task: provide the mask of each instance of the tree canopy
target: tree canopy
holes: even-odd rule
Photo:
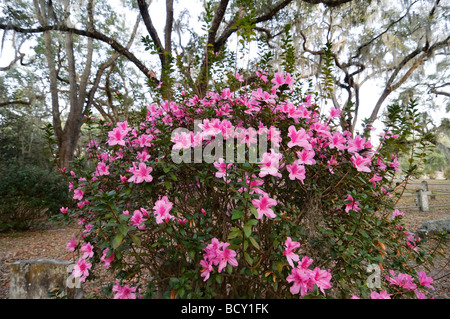
[[[13,52],[10,59],[1,65],[5,78],[15,78],[15,83],[8,82],[0,97],[0,107],[15,108],[19,106],[44,107],[49,111],[58,146],[57,154],[59,167],[68,167],[76,150],[85,118],[93,112],[112,123],[128,118],[133,109],[138,111],[151,101],[173,99],[180,85],[185,93],[202,97],[215,86],[247,85],[256,79],[255,72],[259,70],[274,72],[282,68],[318,89],[332,105],[344,111],[342,124],[354,131],[365,115],[373,122],[380,118],[389,98],[403,100],[406,108],[408,99],[417,98],[426,106],[448,105],[448,57],[449,37],[448,26],[449,4],[439,0],[408,0],[395,2],[382,0],[280,0],[276,1],[232,0],[193,2],[190,9],[173,0],[157,1],[164,12],[155,11],[155,1],[136,0],[119,2],[84,0],[22,0],[13,2],[3,0],[0,21],[2,36],[2,53]],[[34,85],[35,89],[20,94],[22,81],[29,81],[25,86]],[[369,101],[362,96],[368,93],[380,94]],[[25,72],[34,74],[38,80],[25,79]],[[243,75],[243,82],[236,81],[235,73]],[[442,102],[429,104],[437,95]]]

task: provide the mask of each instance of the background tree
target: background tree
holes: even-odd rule
[[[263,65],[278,68],[282,56],[289,56],[289,70],[299,78],[308,78],[314,86],[324,82],[323,93],[335,106],[344,110],[346,120],[341,123],[353,131],[359,122],[361,111],[361,94],[363,86],[373,85],[373,79],[381,84],[380,95],[368,110],[371,123],[379,117],[381,108],[392,93],[416,85],[429,93],[438,92],[447,99],[444,76],[449,40],[447,29],[448,5],[440,0],[392,2],[381,0],[288,0],[270,1],[236,0],[206,1],[199,19],[202,31],[196,32],[186,10],[178,10],[181,5],[169,0],[165,1],[164,29],[158,30],[153,19],[158,15],[150,9],[151,4],[143,0],[124,2],[113,7],[104,1],[72,1],[59,2],[22,0],[14,7],[6,2],[0,28],[6,32],[12,30],[17,38],[30,38],[34,33],[43,37],[42,49],[46,59],[51,94],[53,124],[58,141],[60,165],[67,166],[71,159],[84,117],[93,106],[105,117],[112,121],[119,114],[114,111],[112,80],[127,79],[112,66],[122,56],[133,65],[137,72],[129,77],[130,83],[142,83],[143,77],[149,86],[153,99],[172,99],[175,95],[177,86],[182,85],[186,94],[195,94],[202,97],[217,83],[216,79],[225,75],[233,83],[233,73],[242,72],[246,85],[255,80],[254,72]],[[137,15],[137,23],[142,20],[144,29],[140,44],[131,45],[137,29],[120,28],[118,10]],[[65,98],[70,106],[65,126],[61,120],[60,86],[66,87]],[[437,64],[435,77],[424,77],[422,72]],[[100,87],[106,88],[104,98],[95,100]],[[105,49],[109,59],[100,61],[104,55]],[[22,61],[19,53],[12,61]],[[99,85],[101,78],[106,82],[104,86]]]

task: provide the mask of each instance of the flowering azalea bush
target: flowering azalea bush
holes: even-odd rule
[[[416,273],[412,261],[421,263],[428,257],[420,241],[404,228],[402,212],[394,209],[397,192],[393,177],[399,170],[397,140],[411,128],[405,125],[386,128],[378,148],[372,145],[369,124],[363,133],[353,133],[341,128],[341,110],[333,108],[323,115],[314,100],[316,95],[303,93],[289,73],[278,72],[273,77],[260,70],[258,83],[233,91],[228,88],[209,93],[203,98],[180,91],[177,100],[148,105],[146,118],[140,123],[119,122],[115,125],[89,118],[87,124],[104,130],[103,139],[92,140],[70,171],[61,170],[67,177],[76,208],[60,210],[68,218],[76,219],[83,228],[80,236],[68,243],[68,249],[78,254],[73,275],[83,281],[95,278],[94,266],[108,268],[116,279],[104,288],[115,298],[361,298],[424,297],[433,280],[424,272]],[[374,284],[368,266],[379,270]]]

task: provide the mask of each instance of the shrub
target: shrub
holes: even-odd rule
[[[70,249],[80,252],[74,275],[83,281],[95,277],[92,272],[94,265],[103,265],[114,273],[116,280],[105,289],[116,298],[155,297],[206,298],[348,298],[352,296],[367,298],[422,296],[432,279],[414,271],[410,261],[422,263],[428,256],[420,240],[407,232],[402,223],[402,213],[393,208],[401,185],[394,184],[393,177],[398,169],[396,142],[414,130],[414,121],[386,128],[377,150],[370,142],[370,125],[359,135],[341,129],[341,111],[333,108],[323,115],[312,96],[302,93],[289,73],[276,73],[272,78],[260,71],[256,88],[247,86],[233,92],[227,88],[200,98],[180,91],[178,100],[149,105],[145,120],[133,127],[126,120],[110,130],[109,124],[89,117],[88,125],[105,128],[103,139],[90,142],[83,157],[75,163],[73,170],[64,172],[77,207],[64,214],[68,218],[77,219],[84,228],[79,239],[70,243]],[[374,278],[368,270],[376,270],[375,286],[369,279]],[[412,162],[406,174],[411,175],[416,168]],[[78,166],[91,168],[77,171]]]
[[[67,205],[69,199],[68,196],[67,185],[62,179],[60,175],[38,166],[15,162],[3,163],[0,167],[0,231],[12,229],[23,230],[27,229],[38,219],[45,216],[56,215],[59,211],[61,205]]]

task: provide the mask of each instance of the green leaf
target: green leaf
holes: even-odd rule
[[[251,219],[247,221],[245,225],[248,226],[246,225],[250,226],[253,226],[257,224],[258,224],[258,220],[255,219]]]
[[[259,244],[257,242],[254,237],[248,237],[249,240],[254,247],[259,250],[260,248]]]
[[[238,237],[242,234],[242,232],[239,228],[233,227],[232,228],[232,232],[228,235],[228,239],[232,239]]]
[[[249,226],[247,225],[243,227],[243,230],[247,238],[248,237],[251,235],[252,231],[252,226]]]
[[[138,236],[134,235],[135,234],[130,234],[130,238],[132,239],[133,243],[134,243],[139,247],[141,246],[141,242]]]
[[[120,233],[124,235],[125,237],[127,234],[129,229],[128,226],[124,225],[125,224],[120,224],[118,227]]]
[[[232,213],[232,220],[240,219],[243,215],[244,217],[244,211],[240,210],[233,210]]]
[[[124,235],[121,233],[120,233],[116,235],[112,242],[112,247],[113,249],[117,249],[121,244],[123,240]]]

